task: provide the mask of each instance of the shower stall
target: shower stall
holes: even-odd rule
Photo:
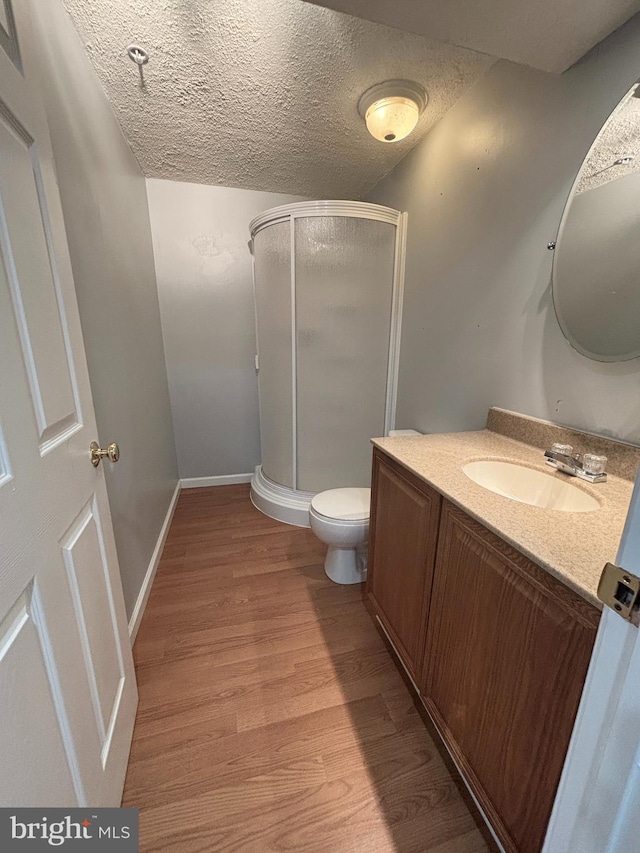
[[[405,249],[406,215],[386,207],[361,202],[325,201],[287,205],[268,210],[250,222],[254,280],[262,463],[252,478],[251,495],[256,507],[273,518],[307,527],[310,498],[321,490],[370,484],[371,454],[370,437],[385,435],[394,426]]]

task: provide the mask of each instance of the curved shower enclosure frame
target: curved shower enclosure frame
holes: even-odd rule
[[[370,485],[370,437],[388,433],[395,425],[405,261],[407,213],[360,201],[312,201],[280,206],[258,215],[250,223],[255,309],[262,459],[251,480],[251,498],[256,507],[269,516],[294,525],[309,527],[308,510],[313,495],[328,488]],[[333,461],[331,448],[323,444],[323,417],[327,426],[327,441],[336,452]],[[355,399],[348,398],[349,389],[357,389]]]

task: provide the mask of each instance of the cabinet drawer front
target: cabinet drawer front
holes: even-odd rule
[[[423,689],[426,704],[508,850],[536,853],[540,850],[567,749],[600,617],[597,610],[461,511],[445,502],[433,585]]]
[[[441,498],[437,493],[426,486],[419,487],[387,460],[375,456],[371,533],[367,590],[384,624],[413,678],[417,682],[422,660],[430,593],[433,574]]]

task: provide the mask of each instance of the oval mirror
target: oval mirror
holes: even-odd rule
[[[557,319],[570,344],[583,355],[601,361],[622,361],[640,357],[640,85],[635,83],[604,125],[584,161],[573,187],[563,214],[554,255],[552,290]]]

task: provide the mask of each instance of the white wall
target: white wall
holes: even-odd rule
[[[190,478],[250,473],[260,461],[260,442],[257,379],[254,365],[255,339],[251,256],[248,249],[250,219],[273,206],[299,201],[302,197],[153,179],[147,185],[171,402],[180,476]]]
[[[42,81],[83,332],[101,445],[117,440],[122,457],[116,466],[105,465],[108,492],[128,615],[132,613],[177,481],[177,474],[146,193],[146,184],[69,18],[59,0],[33,2],[34,38],[33,54],[41,58]]]
[[[565,74],[553,75],[504,62],[495,65],[366,199],[409,211],[408,246],[397,425],[431,432],[482,428],[488,407],[493,405],[640,442],[639,361],[604,365],[579,355],[563,337],[554,314],[550,286],[552,256],[545,244],[555,238],[565,201],[582,160],[605,119],[640,73],[640,20],[638,16]]]

